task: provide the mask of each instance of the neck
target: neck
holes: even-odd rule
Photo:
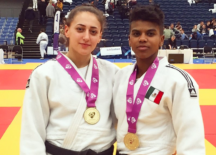
[[[137,73],[136,78],[140,78],[148,69],[154,61],[157,56],[158,52],[156,53],[150,57],[145,59],[136,58],[137,60]]]
[[[86,66],[90,63],[91,55],[84,56],[77,54],[79,53],[71,52],[70,51],[65,55],[78,67],[76,68],[81,68]]]

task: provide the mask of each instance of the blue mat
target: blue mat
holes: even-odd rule
[[[44,60],[38,59],[23,59],[22,63],[21,61],[20,63],[17,59],[13,59],[13,63],[12,64],[20,64],[33,63],[43,63],[49,60],[51,59],[42,59]],[[4,60],[6,64],[11,64],[11,60],[12,59],[6,59],[8,60]]]

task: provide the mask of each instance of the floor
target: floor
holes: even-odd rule
[[[10,64],[0,65],[0,155],[19,155],[19,139],[21,122],[22,108],[23,99],[25,91],[25,87],[27,80],[31,73],[34,68],[39,65],[43,61],[36,61],[33,63],[27,63],[32,61],[26,61],[26,64]],[[200,102],[204,123],[205,129],[205,133],[206,155],[216,155],[216,92],[216,64],[176,64],[175,66],[185,70],[191,74],[197,82],[199,84]],[[130,62],[126,63],[114,63],[121,68],[130,64]],[[115,60],[110,60],[113,62]],[[13,149],[10,147],[13,146]]]

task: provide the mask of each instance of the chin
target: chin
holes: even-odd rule
[[[86,50],[81,49],[77,51],[80,51],[78,53],[81,55],[86,56],[91,54],[93,52],[88,49]]]
[[[142,53],[140,53],[138,54],[137,52],[136,56],[137,58],[142,59],[146,59],[150,57],[151,55],[146,54]]]

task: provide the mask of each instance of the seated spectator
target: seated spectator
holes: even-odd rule
[[[60,23],[59,28],[60,29],[64,29],[64,27],[62,23]]]
[[[214,35],[216,35],[216,20],[213,24],[213,27]]]
[[[192,40],[197,40],[202,39],[202,35],[197,31],[195,32],[193,32],[190,37],[189,40],[194,39]]]
[[[195,26],[193,27],[192,32],[197,32],[197,25],[193,25]]]
[[[175,35],[174,34],[173,30],[169,29],[168,26],[165,26],[164,33],[164,35],[165,39],[164,37],[165,40],[171,38],[171,36]]]
[[[208,21],[206,27],[206,28],[208,31],[214,27],[211,27],[210,23],[211,25],[210,21]]]
[[[56,4],[56,8],[57,6],[62,12],[63,8],[63,4],[61,0],[58,0]]]
[[[209,34],[208,33],[208,29],[207,31],[206,25],[203,25],[201,31],[199,32],[203,35]]]
[[[188,36],[185,34],[183,29],[181,29],[180,32],[180,39],[183,40],[188,39]]]
[[[213,28],[213,23],[215,22],[215,18],[212,18],[212,20],[210,20],[210,27]]]
[[[52,17],[52,19],[55,15],[54,12],[55,14],[55,9],[53,5],[53,1],[51,0],[50,1],[48,5],[47,4],[46,13],[47,18],[48,17]]]
[[[172,22],[169,28],[170,29],[175,33],[178,32],[174,27],[174,24]]]
[[[66,21],[66,18],[64,18],[66,17],[62,18],[62,23],[65,30]]]
[[[203,27],[204,23],[205,22],[201,21],[200,24],[197,25],[197,30],[200,31],[202,30],[202,25]]]
[[[64,29],[60,29],[59,40],[60,51],[66,51],[66,46],[64,45],[67,45],[67,38],[66,38]]]
[[[167,49],[176,49],[177,48],[176,43],[176,37],[174,35],[169,39],[168,40]]]
[[[182,30],[182,25],[181,27],[180,22],[178,22],[175,27],[176,30],[180,32],[181,28]]]

